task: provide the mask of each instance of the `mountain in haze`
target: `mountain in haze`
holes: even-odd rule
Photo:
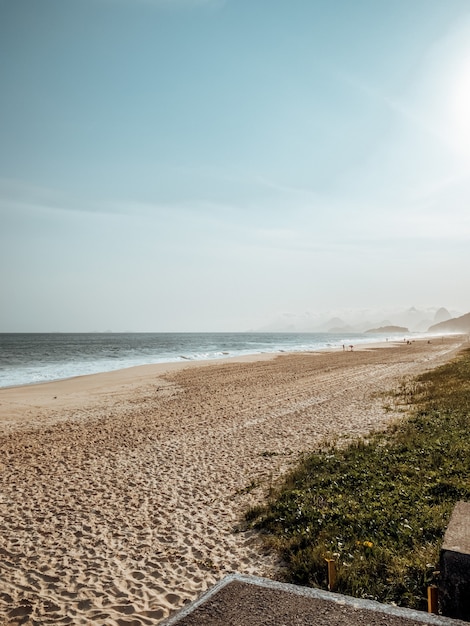
[[[457,311],[449,312],[445,307],[433,307],[422,309],[411,307],[406,309],[397,309],[393,310],[387,309],[351,309],[333,310],[322,312],[314,312],[308,311],[300,314],[289,312],[280,313],[268,323],[256,329],[261,332],[329,332],[337,334],[349,334],[355,332],[362,333],[373,328],[396,326],[409,329],[409,332],[426,332],[431,325],[447,321],[461,314]]]
[[[393,315],[393,324],[409,328],[410,332],[425,332],[434,319],[435,312],[420,310],[414,307],[412,307],[401,312],[399,312]]]
[[[325,331],[326,332],[337,334],[348,334],[357,332],[353,327],[348,325],[343,325],[345,326],[334,326]]]
[[[382,333],[391,334],[402,333],[406,334],[409,333],[409,329],[404,327],[399,326],[387,325],[388,326],[384,326],[377,328],[371,329],[366,331],[366,333]]]
[[[470,333],[470,312],[459,317],[450,319],[433,325],[429,327],[428,332],[435,333]]]
[[[452,316],[446,308],[440,307],[436,312],[434,316],[434,324],[436,324],[448,321],[448,320],[452,319]]]
[[[328,332],[337,334],[346,333],[350,333],[355,332],[354,327],[347,323],[339,317],[333,317],[325,323],[324,327],[326,328],[324,332]]]

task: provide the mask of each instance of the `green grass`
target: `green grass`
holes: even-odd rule
[[[425,610],[427,586],[435,581],[440,546],[451,512],[457,500],[470,500],[470,349],[457,359],[416,379],[412,384],[402,385],[395,395],[411,406],[410,414],[384,432],[372,434],[367,441],[359,440],[342,449],[333,446],[305,458],[265,506],[249,509],[246,518],[249,524],[263,531],[268,544],[279,551],[287,566],[287,580],[294,583],[327,588],[327,558],[335,558],[337,565],[337,591],[358,597],[373,599]]]

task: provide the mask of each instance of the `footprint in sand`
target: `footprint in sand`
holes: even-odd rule
[[[174,606],[179,605],[181,598],[178,594],[171,593],[167,593],[165,597],[165,600],[170,604]]]
[[[128,604],[124,605],[116,605],[112,607],[115,611],[126,615],[130,615],[134,613],[135,611],[135,607],[131,604]]]

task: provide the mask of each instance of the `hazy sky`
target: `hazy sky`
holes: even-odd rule
[[[301,313],[359,307],[440,306],[470,312],[470,2],[459,0],[0,0],[0,331],[179,331],[242,330],[259,327],[281,312]]]

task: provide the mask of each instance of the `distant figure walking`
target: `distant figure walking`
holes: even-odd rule
[[[352,345],[349,346],[351,352],[352,351],[353,351],[354,346]]]

